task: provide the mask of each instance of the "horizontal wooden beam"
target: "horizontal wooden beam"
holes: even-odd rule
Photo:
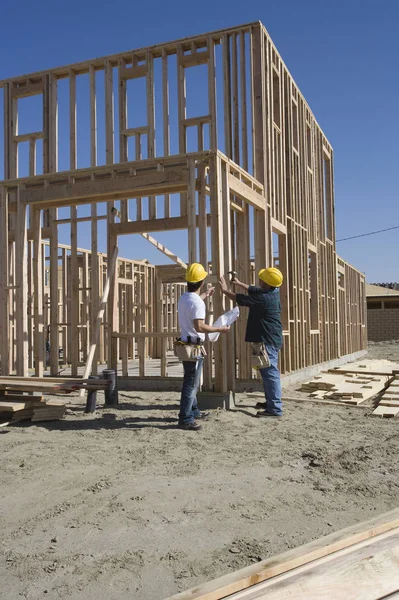
[[[193,42],[198,49],[206,47],[210,36],[216,45],[219,43],[224,34],[233,33],[237,33],[243,31],[249,32],[253,26],[259,26],[259,21],[241,25],[236,27],[219,30],[186,38],[182,38],[174,41],[133,50],[67,65],[49,70],[27,74],[12,78],[0,80],[0,89],[7,83],[14,82],[23,82],[28,79],[37,78],[45,74],[51,73],[57,77],[57,79],[68,77],[72,69],[76,75],[89,72],[90,66],[95,70],[104,69],[105,61],[109,61],[112,66],[118,66],[119,61],[123,59],[130,60],[133,53],[140,60],[146,58],[148,51],[154,58],[161,57],[163,51],[169,54],[176,54],[178,46],[182,45],[184,49],[190,49]]]
[[[210,115],[203,115],[205,116],[194,117],[185,119],[183,122],[184,126],[187,127],[197,126],[209,123],[211,118]]]
[[[135,79],[138,78],[145,77],[148,71],[147,64],[144,65],[127,67],[127,66],[120,68],[120,77],[125,80]]]
[[[44,135],[44,131],[38,131],[40,132],[35,132],[23,134],[20,134],[13,137],[14,142],[21,143],[19,142],[24,142],[32,140],[43,139]]]
[[[111,235],[140,234],[151,232],[150,233],[159,231],[178,230],[188,229],[188,216],[180,216],[178,217],[174,217],[153,219],[133,221],[119,223],[109,224],[110,232]],[[207,218],[207,225],[210,226],[210,216],[208,213]],[[199,220],[197,215],[197,228],[199,225]]]
[[[168,167],[184,167],[189,160],[207,163],[217,153],[213,151],[201,151],[188,153],[133,161],[128,161],[110,165],[102,165],[94,167],[90,167],[74,170],[53,172],[39,175],[26,177],[9,179],[1,182],[3,186],[9,189],[9,193],[14,195],[9,198],[10,202],[14,200],[16,195],[16,189],[18,185],[24,185],[27,189],[31,187],[37,187],[45,182],[52,183],[67,183],[73,178],[77,180],[85,178],[95,178],[100,175],[109,176],[112,174],[116,176],[141,172],[147,172],[152,168],[158,170],[162,167],[166,169]]]
[[[205,51],[192,53],[188,55],[183,55],[180,60],[181,66],[186,67],[191,67],[209,63],[209,51],[207,50]]]
[[[47,208],[52,207],[58,207],[62,205],[71,205],[86,204],[90,202],[101,202],[129,197],[140,197],[152,195],[175,193],[185,191],[189,181],[189,172],[187,168],[181,167],[171,167],[162,171],[156,171],[124,176],[119,175],[115,177],[73,182],[60,185],[55,184],[37,189],[31,189],[21,190],[20,195],[21,201],[30,204],[40,205]]]
[[[14,98],[25,98],[30,96],[37,95],[43,93],[43,83],[35,83],[31,84],[24,85],[20,87],[13,87],[11,93]]]
[[[148,133],[148,127],[146,126],[141,126],[143,127],[130,128],[126,129],[121,132],[123,136],[124,135],[128,137],[131,137],[139,135],[147,135]]]
[[[116,332],[112,333],[112,337],[115,338],[125,339],[128,338],[138,338],[142,339],[151,338],[163,337],[167,338],[172,337],[177,337],[179,333],[175,332]]]
[[[250,205],[259,210],[265,210],[266,204],[264,197],[263,197],[233,175],[229,174],[228,181],[231,193]]]
[[[276,232],[278,233],[285,234],[287,233],[287,228],[286,226],[282,224],[274,218],[272,216],[271,221],[272,229]]]

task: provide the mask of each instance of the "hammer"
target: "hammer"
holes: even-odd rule
[[[230,282],[234,282],[235,281],[238,274],[236,271],[230,271],[229,270],[228,275],[231,275]]]

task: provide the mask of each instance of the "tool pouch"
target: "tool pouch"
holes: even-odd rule
[[[264,343],[251,343],[251,365],[253,369],[257,370],[270,367],[270,360]]]
[[[180,361],[185,362],[195,362],[201,357],[206,356],[206,352],[203,346],[198,344],[196,345],[184,342],[180,339],[176,339],[173,344],[174,350],[174,354]]]

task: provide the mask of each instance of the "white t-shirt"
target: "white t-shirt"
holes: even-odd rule
[[[181,339],[186,342],[189,336],[194,344],[199,337],[203,342],[205,339],[205,334],[197,332],[194,327],[194,320],[197,319],[205,320],[206,311],[206,307],[204,302],[197,293],[185,292],[180,298],[178,304],[178,315],[181,334]]]

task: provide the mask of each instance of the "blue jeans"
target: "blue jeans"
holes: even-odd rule
[[[266,348],[271,364],[268,368],[260,369],[261,376],[262,376],[266,402],[266,412],[276,415],[282,415],[282,402],[281,398],[282,394],[280,372],[278,368],[278,356],[279,350],[272,346],[266,345]]]
[[[184,374],[183,385],[181,394],[179,418],[179,424],[188,424],[193,422],[200,414],[197,401],[197,392],[200,385],[203,366],[203,357],[199,357],[197,361],[193,362],[187,361],[183,361]]]

